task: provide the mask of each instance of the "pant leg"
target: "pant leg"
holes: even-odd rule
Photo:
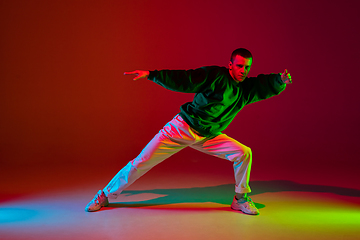
[[[199,136],[193,133],[189,127],[179,115],[178,115],[165,125],[159,132],[147,145],[137,157],[128,163],[125,167],[120,170],[103,190],[106,196],[110,198],[115,198],[126,188],[156,165],[189,145],[190,145],[199,140]]]
[[[233,162],[234,173],[236,185],[235,186],[235,193],[248,193],[252,191],[249,186],[249,182],[252,160],[252,154],[251,149],[225,134],[221,134],[213,138],[208,138],[198,142],[190,146],[191,147],[202,152],[221,158],[226,159]]]

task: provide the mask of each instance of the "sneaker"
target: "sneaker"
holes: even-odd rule
[[[246,196],[246,197],[238,199],[237,200],[235,196],[234,199],[231,205],[231,208],[234,210],[242,211],[243,213],[251,215],[257,215],[259,214],[259,210],[258,210],[250,197]]]
[[[90,201],[85,208],[85,211],[91,212],[100,210],[102,208],[100,207],[104,207],[108,206],[109,202],[108,203],[108,198],[107,198],[102,190],[99,190],[97,194],[94,196],[93,200]]]

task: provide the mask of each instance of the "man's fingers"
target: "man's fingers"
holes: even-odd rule
[[[138,74],[138,71],[133,71],[131,72],[124,72],[124,76],[125,75]]]
[[[290,73],[286,73],[288,74],[286,75],[289,82],[290,83],[292,83],[292,79]]]
[[[285,83],[292,83],[291,75],[290,74],[286,68],[283,73],[281,75],[281,80]]]
[[[145,78],[149,75],[149,71],[137,70],[130,72],[124,72],[124,75],[136,75],[136,77],[132,80],[137,80],[141,78]]]
[[[286,78],[291,78],[290,74],[286,68],[283,73],[283,76]]]

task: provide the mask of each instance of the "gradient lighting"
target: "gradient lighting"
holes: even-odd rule
[[[272,239],[267,236],[276,236],[276,239],[296,239],[297,234],[303,239],[338,239],[343,236],[352,238],[357,235],[360,216],[357,197],[348,196],[353,194],[340,195],[326,192],[286,191],[284,187],[277,189],[261,190],[260,183],[265,186],[266,182],[254,182],[260,190],[252,195],[254,202],[261,210],[261,214],[256,217],[249,216],[230,209],[231,198],[229,198],[233,191],[233,184],[202,187],[156,189],[156,178],[151,176],[151,172],[146,181],[149,189],[139,190],[128,190],[115,201],[110,203],[109,207],[95,213],[84,212],[83,206],[91,192],[78,189],[70,191],[59,191],[33,198],[14,200],[0,208],[0,237],[6,239],[27,239],[31,236],[35,239],[115,239],[119,236],[124,239],[202,239],[203,234],[200,229],[206,229],[206,234],[216,237],[210,239],[219,239],[220,235],[225,239],[237,239],[238,233],[237,229],[241,228],[246,239]],[[133,238],[135,225],[142,230],[137,238]],[[204,176],[206,183],[211,176]],[[262,231],[253,231],[260,228]]]
[[[359,71],[359,1],[270,1],[262,0],[240,1],[115,1],[79,1],[18,0],[0,2],[1,35],[0,40],[0,190],[0,239],[52,240],[75,239],[155,239],[190,240],[195,239],[218,240],[236,239],[297,240],[359,239],[360,233],[359,137],[360,125]],[[169,91],[149,81],[132,81],[131,77],[123,76],[123,71],[166,69],[191,69],[210,65],[228,66],[230,52],[240,46],[252,50],[254,57],[250,77],[262,73],[281,72],[287,67],[295,80],[281,95],[244,108],[234,120],[225,133],[252,149],[254,156],[251,176],[252,198],[261,211],[258,217],[249,217],[229,209],[233,194],[233,171],[230,163],[187,148],[154,168],[127,190],[141,191],[131,196],[124,196],[109,207],[97,213],[85,213],[84,208],[98,190],[103,188],[118,170],[135,157],[148,142],[179,110],[180,105],[193,99],[192,95]],[[279,182],[278,180],[290,181],[299,183]]]
[[[24,221],[28,221],[35,217],[37,214],[38,216],[38,211],[33,210],[24,208],[0,208],[0,224],[7,223],[11,223]]]
[[[319,202],[309,205],[309,202],[294,206],[288,207],[288,211],[292,213],[284,218],[280,218],[280,214],[284,216],[284,211],[279,212],[279,214],[275,213],[274,217],[277,215],[276,222],[280,224],[287,224],[295,226],[299,223],[301,224],[296,227],[303,227],[303,225],[310,225],[314,226],[327,225],[330,227],[334,228],[338,227],[339,229],[347,225],[347,227],[352,226],[354,229],[359,227],[360,219],[360,212],[356,212],[353,208],[342,206],[340,207],[329,203]]]

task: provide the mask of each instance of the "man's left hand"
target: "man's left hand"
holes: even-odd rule
[[[281,79],[283,83],[290,84],[292,83],[292,79],[290,74],[286,68],[283,73],[279,73],[281,74]]]

